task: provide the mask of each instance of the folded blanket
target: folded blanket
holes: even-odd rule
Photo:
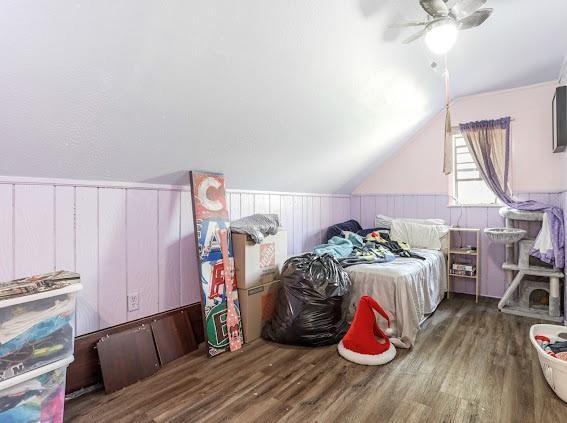
[[[279,227],[279,218],[277,214],[255,214],[231,222],[230,227],[232,232],[245,234],[249,235],[256,244],[261,243],[265,236],[277,234]]]

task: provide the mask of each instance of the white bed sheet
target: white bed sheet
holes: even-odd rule
[[[398,257],[393,261],[388,263],[355,265],[346,269],[352,281],[351,292],[348,299],[349,310],[348,317],[352,318],[360,298],[366,294],[377,300],[391,318],[391,326],[395,331],[395,336],[390,340],[399,348],[409,348],[414,344],[420,325],[436,308],[443,298],[447,288],[446,258],[441,251],[422,249],[412,249],[415,253],[425,257],[425,260]],[[385,330],[386,322],[381,317],[378,324]]]

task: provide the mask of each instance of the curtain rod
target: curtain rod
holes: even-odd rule
[[[459,129],[459,125],[453,125],[452,128],[453,130],[458,129]],[[515,118],[510,118],[511,123],[512,122],[516,120]]]

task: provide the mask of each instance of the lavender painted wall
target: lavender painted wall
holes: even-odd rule
[[[79,293],[76,318],[77,334],[83,334],[181,306],[199,301],[199,293],[190,192],[186,186],[140,184],[112,182],[77,181],[3,177],[0,183],[0,281],[61,269],[80,272],[84,289]],[[237,191],[229,191],[228,201],[232,218],[258,213],[272,212],[281,215],[282,226],[288,231],[289,254],[296,254],[310,249],[321,240],[325,230],[331,223],[348,219],[350,214],[350,198],[346,195]],[[139,293],[140,309],[132,312],[127,311],[127,293]]]
[[[186,186],[0,177],[0,281],[58,269],[74,270],[80,273],[84,287],[79,296],[76,322],[79,335],[199,301],[199,296],[190,192]],[[376,213],[400,217],[443,218],[454,225],[480,227],[503,225],[497,208],[475,207],[449,208],[447,195],[372,195],[356,196],[229,190],[228,205],[233,219],[254,213],[279,213],[283,228],[288,231],[288,251],[290,255],[309,250],[323,240],[325,230],[330,224],[353,218],[359,219],[364,227],[371,227]],[[504,276],[499,266],[505,255],[502,247],[491,245],[482,236],[481,275],[481,294],[498,298],[504,290]],[[567,204],[567,192],[559,194],[526,194],[521,196],[560,205]],[[139,293],[140,310],[127,312],[126,295],[133,292]],[[454,288],[460,292],[472,292],[473,286],[467,281],[458,281]]]
[[[421,218],[441,218],[453,226],[480,228],[504,226],[504,220],[498,215],[498,207],[448,207],[449,197],[445,194],[436,194],[426,195],[422,194],[408,195],[393,194],[391,195],[352,195],[351,200],[351,217],[360,221],[363,227],[372,227],[375,215],[379,213],[394,217]],[[489,243],[486,237],[482,235],[480,265],[481,269],[480,288],[481,295],[489,297],[501,297],[505,289],[505,278],[501,266],[505,256],[504,247],[499,245]],[[567,204],[567,192],[565,193],[526,193],[517,195],[518,199],[532,199],[560,206]],[[474,293],[474,282],[466,279],[455,279],[453,286],[455,292]]]
[[[280,216],[281,225],[288,233],[288,254],[293,255],[310,250],[316,245],[321,243],[327,229],[331,224],[349,219],[350,215],[350,196],[344,195],[333,195],[294,193],[262,192],[246,191],[234,191],[230,190],[228,199],[231,219],[236,219],[254,213],[274,213]]]

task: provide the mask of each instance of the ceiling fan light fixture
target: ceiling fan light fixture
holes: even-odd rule
[[[425,41],[427,46],[434,54],[441,55],[447,53],[452,48],[456,41],[458,31],[456,23],[450,19],[446,19],[429,26],[425,35]]]

